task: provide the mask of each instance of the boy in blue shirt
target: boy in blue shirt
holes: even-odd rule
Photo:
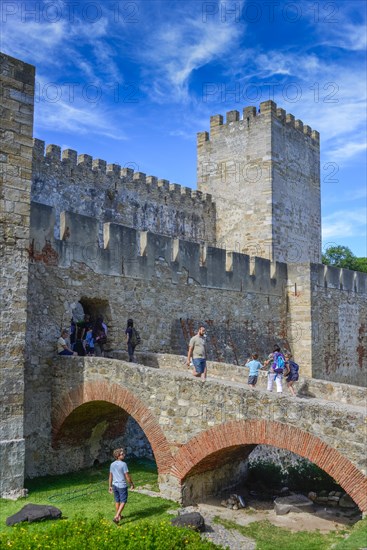
[[[255,389],[256,384],[258,379],[258,374],[259,370],[264,366],[258,361],[258,354],[254,353],[250,356],[252,357],[246,362],[246,367],[250,368],[249,369],[248,385],[252,388],[250,389]]]
[[[115,516],[113,521],[118,524],[122,517],[121,514],[126,504],[128,497],[127,483],[129,483],[131,489],[134,489],[134,485],[128,470],[127,464],[124,462],[125,454],[124,449],[121,448],[114,450],[113,454],[115,461],[110,465],[109,484],[109,492],[114,494],[115,504]]]

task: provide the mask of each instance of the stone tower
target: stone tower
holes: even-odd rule
[[[19,496],[23,493],[25,451],[24,428],[24,377],[28,274],[28,256],[30,221],[30,204],[32,173],[33,121],[35,68],[11,57],[0,54],[1,72],[1,149],[0,153],[1,187],[1,223],[0,244],[2,268],[1,273],[1,355],[0,378],[1,410],[0,451],[0,494],[4,497]]]
[[[198,190],[212,194],[217,210],[217,245],[224,248],[288,263],[311,262],[319,263],[321,259],[320,157],[319,133],[276,106],[272,100],[260,104],[259,114],[254,106],[243,108],[243,117],[235,110],[227,113],[225,125],[220,114],[210,118],[210,132],[198,133],[198,164],[197,168]]]

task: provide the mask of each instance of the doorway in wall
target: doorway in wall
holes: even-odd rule
[[[89,314],[93,325],[98,317],[102,317],[104,322],[107,326],[108,332],[108,342],[109,348],[113,341],[114,331],[110,306],[108,300],[96,297],[92,297],[82,296],[79,301],[84,311],[84,314]]]

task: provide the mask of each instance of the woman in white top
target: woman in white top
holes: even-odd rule
[[[72,351],[67,345],[66,339],[68,336],[68,331],[65,329],[63,329],[60,336],[57,341],[57,351],[58,355],[62,355],[75,356],[77,355],[77,353]]]

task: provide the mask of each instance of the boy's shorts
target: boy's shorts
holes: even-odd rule
[[[194,358],[193,360],[193,364],[195,368],[196,373],[201,374],[203,374],[205,370],[206,364],[206,359],[202,358]]]
[[[258,378],[258,376],[256,375],[252,375],[248,377],[248,385],[253,385],[255,386],[257,382]]]
[[[113,491],[115,502],[120,503],[126,503],[128,498],[128,491],[127,487],[122,488],[116,487],[114,484],[113,487]]]

